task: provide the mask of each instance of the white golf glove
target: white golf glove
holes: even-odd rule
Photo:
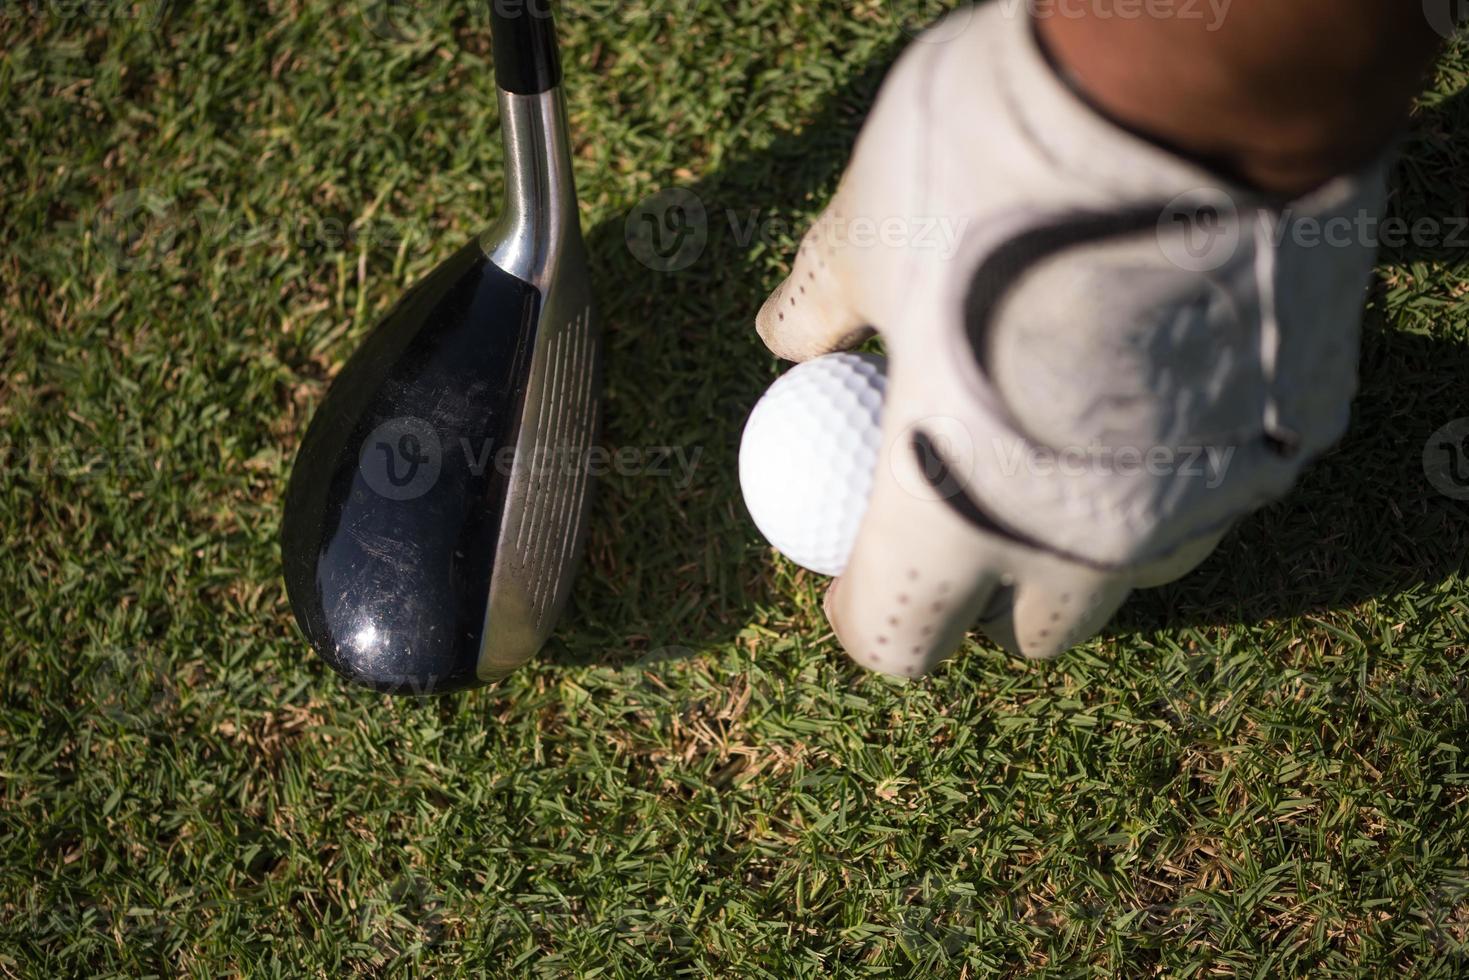
[[[798,361],[852,345],[876,328],[890,356],[882,454],[862,529],[846,569],[827,594],[826,611],[842,644],[859,664],[898,676],[920,676],[955,651],[976,620],[993,641],[1028,657],[1051,657],[1101,629],[1133,588],[1164,584],[1198,565],[1236,519],[1288,490],[1303,465],[1343,433],[1354,388],[1359,321],[1374,252],[1359,231],[1383,206],[1384,162],[1337,180],[1288,205],[1267,202],[1098,117],[1057,78],[1038,48],[1024,6],[989,5],[957,11],[909,48],[886,80],[834,199],[805,236],[790,275],[759,312],[757,329],[774,354]]]

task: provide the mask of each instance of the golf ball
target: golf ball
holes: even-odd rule
[[[739,456],[740,483],[748,511],[768,542],[798,565],[823,575],[839,575],[846,565],[866,509],[881,446],[880,418],[886,383],[884,357],[839,352],[801,363],[776,380],[757,403],[744,427]]]

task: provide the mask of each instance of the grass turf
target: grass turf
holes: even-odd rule
[[[773,557],[742,514],[732,464],[742,414],[780,369],[753,336],[751,317],[834,183],[883,70],[905,43],[901,3],[566,2],[560,10],[577,172],[610,346],[604,441],[611,446],[699,449],[693,481],[629,472],[603,482],[575,607],[545,659],[494,688],[444,700],[393,700],[346,688],[307,652],[284,602],[276,540],[283,484],[298,439],[330,376],[395,298],[487,220],[502,179],[485,18],[475,3],[51,3],[0,7],[0,285],[3,567],[0,640],[0,971],[13,975],[492,973],[498,975],[864,976],[882,972],[1212,975],[1464,974],[1468,969],[1465,507],[1429,487],[1419,457],[1429,432],[1469,412],[1469,276],[1462,247],[1409,247],[1384,254],[1371,302],[1353,433],[1288,499],[1253,518],[1185,582],[1137,597],[1105,634],[1052,664],[1018,663],[977,642],[933,677],[904,685],[858,670],[843,657],[818,612],[822,582]],[[1446,54],[1408,138],[1392,208],[1409,219],[1463,214],[1469,171],[1464,49]],[[660,274],[627,248],[626,218],[650,192],[688,186],[710,214],[708,246],[690,269]]]

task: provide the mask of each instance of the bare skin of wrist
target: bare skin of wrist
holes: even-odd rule
[[[1207,18],[1103,16],[1112,11],[1107,3],[1063,1],[1035,6],[1038,37],[1061,72],[1100,111],[1126,127],[1203,162],[1223,175],[1273,194],[1296,196],[1372,160],[1402,127],[1442,41],[1415,5],[1395,0],[1300,0],[1232,3],[1218,22]]]

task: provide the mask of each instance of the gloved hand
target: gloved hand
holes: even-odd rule
[[[963,9],[908,48],[885,83],[834,198],[803,239],[791,273],[757,315],[759,332],[774,354],[798,361],[852,345],[877,330],[890,357],[883,448],[867,513],[847,568],[827,594],[826,611],[844,648],[864,666],[899,676],[920,676],[953,652],[976,621],[994,642],[1028,657],[1051,657],[1100,630],[1133,588],[1164,584],[1199,564],[1235,519],[1289,489],[1302,465],[1341,436],[1354,390],[1358,328],[1374,251],[1351,230],[1382,209],[1385,163],[1342,177],[1282,208],[1107,123],[1058,80],[1037,46],[1024,6]]]

